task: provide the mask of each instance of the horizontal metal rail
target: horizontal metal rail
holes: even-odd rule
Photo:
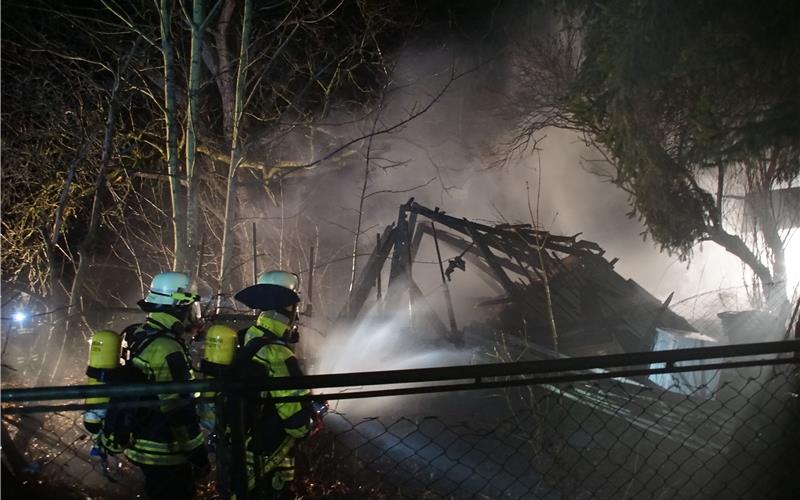
[[[425,394],[471,390],[497,389],[511,387],[566,383],[611,379],[627,379],[638,376],[723,369],[800,364],[800,357],[732,361],[699,365],[687,365],[677,366],[673,364],[660,368],[625,369],[607,371],[603,370],[557,375],[528,377],[488,381],[484,381],[478,378],[473,381],[450,384],[442,384],[332,393],[319,393],[303,396],[273,397],[274,402],[286,402],[320,400],[327,401]],[[86,410],[92,408],[106,408],[108,403],[67,403],[69,404],[24,406],[8,406],[2,410],[8,414]],[[132,408],[158,406],[162,402],[158,400],[144,400],[142,401],[124,401],[113,404],[118,407],[128,407]],[[195,402],[214,402],[215,397],[191,397]],[[231,390],[226,386],[227,393],[236,393]]]
[[[101,397],[132,398],[162,394],[182,394],[212,392],[240,393],[292,389],[318,389],[342,387],[407,384],[472,380],[456,384],[385,390],[372,393],[362,392],[357,397],[374,397],[380,395],[393,395],[392,390],[423,392],[435,392],[468,388],[484,388],[536,383],[546,383],[621,377],[647,374],[679,372],[776,364],[797,363],[800,350],[800,339],[787,341],[662,351],[560,359],[447,367],[272,378],[255,381],[219,378],[180,382],[88,385],[11,389],[0,392],[0,400],[4,403],[39,401],[71,400]],[[792,358],[729,361],[715,362],[704,365],[676,366],[682,362],[781,354],[796,354]],[[485,379],[539,375],[550,374],[554,377],[544,377],[538,382],[533,379],[490,381]],[[563,373],[592,370],[605,370],[625,367],[640,367],[634,370],[617,370],[605,373]],[[664,368],[641,368],[641,365],[665,364]],[[325,396],[334,399],[341,395],[327,394]]]

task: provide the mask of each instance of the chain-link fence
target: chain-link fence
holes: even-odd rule
[[[3,461],[2,494],[8,498],[52,498],[55,494],[62,498],[135,498],[143,489],[143,481],[136,467],[125,460],[111,459],[107,470],[98,457],[91,456],[92,438],[81,425],[82,415],[75,411],[62,412],[3,415]]]
[[[297,450],[297,478],[292,491],[300,498],[507,498],[552,499],[793,498],[798,490],[794,472],[800,469],[800,402],[798,392],[799,377],[796,341],[782,343],[783,357],[756,355],[723,359],[720,349],[693,362],[686,355],[674,362],[666,360],[670,353],[647,353],[654,363],[616,363],[597,356],[597,362],[578,364],[573,359],[501,365],[506,376],[473,376],[480,367],[462,367],[460,376],[427,370],[415,385],[408,386],[413,370],[395,378],[401,384],[331,402],[332,410],[325,418],[325,429],[315,437],[301,442]],[[79,404],[44,413],[29,413],[37,408],[11,407],[5,390],[3,470],[27,485],[27,492],[42,492],[48,487],[75,492],[77,498],[135,498],[143,495],[141,472],[122,458],[111,457],[106,465],[90,454],[91,438],[80,426]],[[217,471],[198,483],[197,498],[216,498]],[[352,379],[307,377],[308,386],[326,387],[353,386]],[[378,372],[375,383],[389,384],[395,372]],[[13,457],[6,440],[16,441],[22,457]],[[3,475],[3,489],[16,485],[8,474]],[[363,375],[362,384],[370,385],[369,376]],[[25,444],[18,440],[25,434],[30,436]],[[231,462],[220,464],[230,473]],[[460,391],[470,385],[481,390]]]
[[[329,416],[327,440],[305,446],[310,458],[321,452],[327,463],[310,468],[309,480],[325,485],[337,478],[348,482],[347,491],[394,498],[605,498],[609,499],[668,498],[781,498],[799,490],[790,474],[799,466],[798,405],[794,368],[787,367],[719,370],[713,375],[720,382],[713,391],[698,387],[688,393],[678,380],[667,388],[630,378],[542,385],[529,389],[510,389],[478,396],[471,409],[452,395],[438,396],[427,403],[432,413],[413,416],[354,417],[346,413]],[[357,413],[358,403],[350,405]]]

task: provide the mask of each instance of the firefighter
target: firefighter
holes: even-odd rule
[[[281,498],[287,496],[289,487],[294,478],[294,448],[297,441],[309,435],[315,424],[315,406],[309,402],[277,402],[271,398],[291,396],[303,396],[311,393],[308,389],[276,390],[261,393],[255,402],[251,401],[247,413],[250,419],[245,424],[247,443],[246,459],[248,487],[255,498]],[[236,299],[250,307],[261,311],[255,324],[240,332],[240,347],[235,363],[242,374],[250,379],[274,377],[303,376],[302,370],[291,346],[299,340],[295,323],[300,299],[298,295],[299,280],[297,275],[284,271],[270,271],[260,275],[256,285],[247,288],[236,294]]]
[[[115,454],[124,450],[125,456],[142,470],[145,480],[145,489],[149,498],[177,500],[194,498],[194,480],[208,473],[209,463],[193,400],[188,394],[160,394],[146,399],[152,399],[154,404],[136,408],[115,404],[113,397],[105,416],[99,442],[107,450]],[[182,337],[189,326],[190,307],[200,298],[189,291],[189,278],[185,273],[165,272],[155,276],[147,296],[137,304],[148,314],[144,323],[133,325],[125,329],[124,335],[127,346],[123,353],[124,366],[119,369],[118,380],[128,382],[155,382],[188,381],[194,378],[188,353]]]

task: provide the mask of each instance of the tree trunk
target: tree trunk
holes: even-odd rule
[[[219,288],[220,294],[229,291],[230,271],[233,249],[233,229],[236,217],[237,187],[236,182],[237,170],[241,155],[241,122],[243,111],[248,64],[248,48],[252,14],[252,0],[245,0],[243,16],[239,60],[234,98],[234,108],[232,128],[230,161],[228,171],[225,213],[220,270]]]
[[[114,81],[109,100],[100,163],[95,183],[95,191],[91,209],[89,226],[85,235],[78,247],[78,263],[72,283],[69,299],[69,305],[66,311],[67,317],[60,345],[57,349],[52,347],[46,351],[41,370],[36,385],[44,385],[50,382],[52,375],[60,374],[63,355],[70,334],[79,322],[71,318],[78,313],[82,314],[83,288],[101,219],[101,207],[103,195],[105,191],[106,177],[107,172],[113,150],[113,137],[115,132],[117,115],[119,107],[119,94],[122,76],[126,71],[131,60],[138,47],[139,40],[137,40],[114,76]],[[52,357],[53,353],[57,353],[51,374],[47,373],[48,355]]]
[[[196,171],[197,134],[196,136],[200,81],[201,77],[201,51],[203,30],[205,21],[204,0],[194,0],[191,30],[192,34],[187,106],[186,146],[185,153],[187,184],[187,226],[186,230],[187,268],[195,259],[197,250],[196,245],[198,241],[198,217],[199,213],[198,194],[198,178]]]
[[[78,166],[85,158],[93,138],[87,137],[69,168],[56,209],[51,235],[46,243],[46,254],[48,269],[47,299],[46,306],[48,310],[54,311],[52,315],[48,320],[52,324],[47,329],[47,334],[40,333],[36,341],[33,352],[42,354],[40,363],[33,367],[26,367],[26,373],[37,373],[37,382],[42,379],[46,381],[49,373],[45,368],[44,361],[57,329],[63,328],[62,322],[66,316],[66,309],[69,305],[69,300],[62,282],[62,277],[57,265],[56,250],[60,236],[63,223],[63,216],[69,197],[69,192]]]
[[[772,270],[771,282],[767,283],[762,282],[766,304],[766,308],[772,311],[782,319],[788,317],[791,307],[787,296],[785,254],[785,244],[780,235],[778,221],[775,215],[774,208],[770,194],[769,187],[763,187],[763,197],[770,202],[766,202],[760,209],[753,212],[769,253],[770,263]]]
[[[774,278],[769,268],[761,262],[757,256],[752,252],[740,237],[731,234],[721,229],[709,228],[710,233],[710,240],[722,246],[725,250],[738,258],[752,270],[766,292],[774,288]]]
[[[180,169],[177,144],[178,140],[178,125],[175,90],[175,66],[173,49],[170,32],[170,25],[174,6],[172,0],[161,0],[160,9],[161,48],[164,64],[165,107],[166,147],[166,159],[168,168],[173,220],[173,247],[174,253],[173,270],[180,271],[185,271],[189,265],[187,241],[187,213],[184,193],[180,181]]]
[[[763,264],[761,260],[739,237],[726,233],[723,226],[724,166],[720,165],[718,169],[717,191],[716,200],[715,229],[709,230],[712,235],[712,240],[740,259],[754,272],[760,283],[764,300],[763,307],[773,312],[781,318],[788,316],[790,307],[786,293],[786,275],[784,243],[780,236],[778,220],[775,216],[770,190],[770,181],[757,180],[748,175],[748,191],[757,195],[766,202],[753,205],[752,222],[763,238],[769,253],[769,267]],[[749,165],[748,170],[758,173],[770,170],[768,166]]]
[[[232,18],[236,4],[236,0],[225,0],[221,9],[214,36],[217,54],[216,82],[220,95],[223,114],[223,128],[224,136],[228,141],[233,137],[234,108],[235,96],[232,60],[227,42]]]

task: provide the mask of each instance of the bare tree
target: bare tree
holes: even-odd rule
[[[187,264],[193,264],[197,256],[198,246],[199,214],[199,176],[197,170],[197,133],[199,126],[198,115],[200,111],[199,95],[202,76],[202,54],[203,36],[206,24],[210,20],[210,16],[206,17],[204,0],[193,0],[192,19],[188,19],[191,29],[191,50],[189,63],[190,69],[187,90],[186,135],[185,148],[185,169],[187,180],[186,198],[187,202],[187,225],[186,238]]]
[[[86,233],[78,248],[78,261],[70,292],[70,304],[67,310],[68,316],[82,312],[84,281],[89,268],[89,263],[94,254],[94,246],[96,242],[101,218],[102,202],[107,180],[106,176],[113,152],[113,138],[116,131],[117,116],[120,104],[120,90],[123,78],[127,72],[129,65],[139,46],[139,40],[137,39],[114,73],[113,84],[107,107],[107,116],[105,124],[100,163],[95,183],[95,190],[89,220],[89,225]],[[47,353],[57,352],[52,374],[59,374],[62,357],[71,331],[75,331],[71,326],[71,321],[67,319],[59,348],[57,350],[49,349]],[[43,373],[47,367],[47,363],[43,363],[43,372],[40,372],[39,383],[44,384],[50,380]]]
[[[159,9],[161,40],[161,50],[163,58],[164,76],[164,117],[166,132],[166,159],[168,171],[171,196],[173,225],[173,237],[175,253],[173,269],[181,271],[186,270],[188,263],[188,247],[187,232],[188,224],[186,200],[180,181],[180,159],[178,155],[178,141],[179,123],[177,113],[175,70],[175,60],[171,32],[171,24],[174,7],[173,0],[161,0]]]
[[[248,56],[252,18],[252,0],[245,0],[242,18],[242,27],[235,92],[233,97],[234,101],[231,135],[231,145],[230,162],[228,168],[226,197],[225,202],[225,216],[223,225],[222,248],[220,259],[219,290],[227,291],[229,269],[232,258],[233,245],[232,234],[236,211],[237,195],[236,176],[241,154],[241,130],[243,110],[245,99],[247,76],[249,61]]]

